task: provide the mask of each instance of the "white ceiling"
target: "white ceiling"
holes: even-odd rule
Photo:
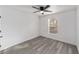
[[[50,8],[47,9],[53,12],[49,13],[45,13],[45,15],[51,14],[54,13],[61,12],[74,9],[76,8],[76,5],[51,5]],[[20,6],[16,6],[15,8],[22,11],[27,12],[33,13],[34,11],[38,11],[36,9],[32,8],[32,5],[18,5]],[[34,14],[38,15],[41,15],[39,12]]]

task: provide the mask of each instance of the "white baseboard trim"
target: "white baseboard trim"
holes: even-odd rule
[[[71,43],[67,41],[57,39],[49,37],[50,36],[41,35],[41,36],[52,39],[59,41],[66,43],[73,45],[77,46],[76,45],[76,44]]]
[[[28,38],[28,39],[21,42],[16,43],[12,45],[5,47],[6,48],[1,47],[0,50],[1,51],[11,47],[24,42],[35,38],[40,36],[33,36],[35,37]]]
[[[79,47],[77,46],[78,54],[79,52]]]

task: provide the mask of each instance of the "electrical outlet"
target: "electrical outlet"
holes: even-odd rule
[[[1,15],[0,17],[1,19]]]
[[[0,36],[0,38],[3,38],[3,36]]]

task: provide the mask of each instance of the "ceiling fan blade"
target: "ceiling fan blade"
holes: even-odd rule
[[[43,9],[46,9],[50,7],[50,5],[45,5],[47,6]]]
[[[32,13],[40,12],[41,11],[36,11]]]
[[[34,8],[39,10],[40,9],[34,6],[31,6]]]
[[[46,12],[51,12],[53,11],[47,10],[43,10]]]

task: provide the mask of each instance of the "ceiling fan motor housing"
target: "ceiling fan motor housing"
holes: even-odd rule
[[[43,11],[44,9],[44,7],[40,7],[40,10]]]

